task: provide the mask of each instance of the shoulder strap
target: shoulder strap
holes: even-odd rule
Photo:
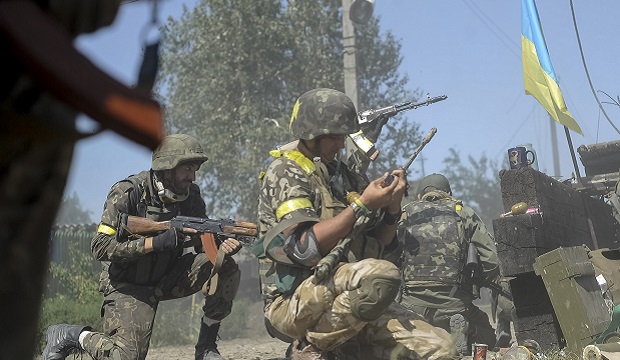
[[[137,175],[133,175],[126,178],[127,181],[131,182],[133,189],[130,195],[130,205],[135,206],[136,212],[136,216],[145,217],[146,215],[146,205],[144,197],[144,185],[143,187],[144,180],[140,181],[139,177]]]

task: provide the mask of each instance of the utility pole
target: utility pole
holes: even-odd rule
[[[354,24],[350,17],[350,11],[353,0],[342,0],[342,21],[343,43],[344,81],[345,94],[349,96],[357,109],[358,105],[357,67],[356,60],[356,44]]]

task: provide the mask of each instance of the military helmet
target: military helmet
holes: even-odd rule
[[[418,195],[422,196],[429,191],[437,189],[451,194],[451,189],[449,181],[444,175],[440,174],[434,173],[423,178],[420,182],[418,186]]]
[[[198,161],[201,163],[207,161],[208,159],[204,152],[202,147],[197,139],[189,135],[183,134],[176,134],[166,136],[158,147],[154,151],[152,155],[152,169],[157,171],[162,170],[167,170],[172,169],[182,162],[191,161]]]
[[[341,92],[336,90],[324,88],[318,88],[309,91],[301,95],[295,103],[289,126],[292,135],[299,139],[310,140],[319,136],[328,134],[339,135],[345,135],[354,133],[359,131],[360,127],[357,118],[357,112],[352,101],[348,96]]]

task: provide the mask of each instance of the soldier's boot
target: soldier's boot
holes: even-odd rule
[[[450,333],[451,337],[459,355],[462,356],[469,355],[468,337],[469,331],[469,323],[462,314],[456,314],[450,317]]]
[[[42,355],[42,360],[55,360],[64,359],[74,350],[80,350],[79,343],[79,336],[82,331],[91,331],[90,327],[78,325],[59,324],[55,325],[51,325],[47,330],[47,342]]]
[[[197,343],[195,347],[195,360],[224,360],[217,349],[216,340],[217,340],[220,323],[213,324],[208,326],[201,320],[201,327],[199,332],[198,339]]]
[[[508,320],[499,319],[496,330],[496,341],[495,348],[508,348],[512,339],[510,324],[510,321]]]
[[[315,345],[311,344],[304,340],[295,340],[290,347],[290,360],[330,360],[329,354],[318,349]]]

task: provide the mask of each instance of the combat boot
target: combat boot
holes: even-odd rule
[[[459,355],[462,356],[469,355],[468,337],[469,329],[469,323],[462,314],[456,314],[450,317],[450,333],[451,337]]]
[[[199,334],[197,343],[195,347],[195,360],[224,360],[217,349],[216,340],[217,340],[220,323],[216,323],[208,326],[201,320],[201,326]]]
[[[42,355],[42,360],[55,360],[64,359],[74,350],[79,350],[79,336],[82,331],[90,331],[91,327],[76,325],[58,324],[56,325],[51,325],[47,330],[47,343]]]
[[[329,354],[318,349],[315,345],[311,344],[304,340],[295,340],[290,347],[290,360],[329,360],[330,358]]]

